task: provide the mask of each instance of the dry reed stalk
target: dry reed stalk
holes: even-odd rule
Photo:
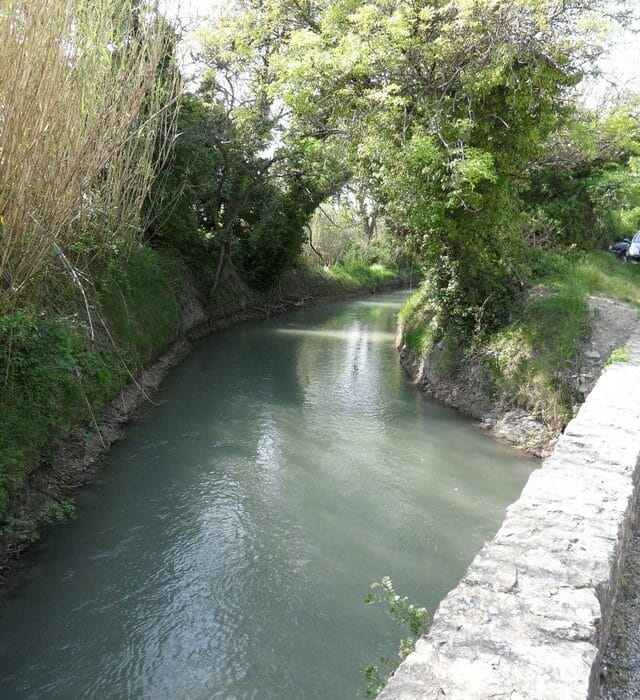
[[[81,237],[94,251],[118,240],[135,240],[139,230],[140,213],[154,174],[156,161],[164,158],[173,132],[179,84],[176,70],[166,67],[170,38],[164,21],[152,7],[134,8],[134,3],[112,0],[0,0],[0,308],[15,305],[33,277],[54,260],[58,249],[74,260],[74,245]]]

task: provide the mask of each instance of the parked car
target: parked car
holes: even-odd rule
[[[626,255],[628,249],[631,243],[630,239],[625,238],[623,240],[613,243],[608,246],[608,251],[617,257],[623,259]]]
[[[640,231],[638,231],[633,237],[626,251],[626,260],[634,262],[640,262]]]

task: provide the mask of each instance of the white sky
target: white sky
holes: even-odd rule
[[[617,95],[624,92],[640,94],[640,7],[635,12],[637,20],[634,27],[625,31],[617,32],[610,40],[612,47],[610,54],[601,62],[602,78],[594,83],[586,85],[585,93],[588,104],[605,103],[607,94]]]
[[[159,4],[161,9],[168,17],[173,19],[177,18],[183,25],[188,25],[189,29],[196,29],[199,23],[215,16],[228,3],[224,0],[160,0]]]

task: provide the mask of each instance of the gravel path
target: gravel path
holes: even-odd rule
[[[566,378],[568,384],[572,384],[585,396],[590,392],[600,375],[606,362],[614,349],[619,348],[625,345],[633,329],[638,327],[640,323],[640,311],[621,302],[596,295],[589,297],[588,301],[591,317],[591,333],[580,349],[573,374],[571,374],[572,381]]]

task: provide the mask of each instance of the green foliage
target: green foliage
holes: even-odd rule
[[[149,233],[154,244],[172,249],[187,258],[208,281],[213,280],[219,257],[231,251],[235,265],[245,279],[256,287],[266,287],[296,263],[305,239],[305,227],[317,203],[312,192],[285,174],[279,181],[270,176],[268,161],[256,152],[263,143],[253,131],[257,123],[248,119],[246,111],[229,110],[217,95],[211,95],[209,83],[205,83],[199,95],[185,95],[182,100],[177,136],[171,159],[158,179],[152,202],[157,214]]]
[[[33,517],[8,517],[0,529],[0,536],[16,543],[34,543],[38,538],[39,529],[44,526],[56,523],[63,524],[74,518],[76,513],[75,504],[72,500],[48,501]]]
[[[237,236],[234,248],[234,263],[245,279],[255,286],[264,288],[275,282],[284,271],[293,267],[299,257],[306,235],[304,228],[313,210],[313,205],[293,191],[282,191],[273,184],[265,182],[256,188],[253,210],[246,213],[247,221]]]
[[[594,6],[568,2],[559,10],[537,0],[491,4],[455,0],[449,3],[414,2],[362,3],[335,1],[303,6],[286,0],[231,5],[203,40],[202,59],[209,69],[201,95],[209,109],[224,116],[220,138],[202,146],[216,150],[215,163],[224,144],[240,144],[223,160],[225,173],[210,167],[209,190],[242,181],[243,205],[236,210],[228,198],[224,215],[238,220],[221,238],[213,228],[215,239],[232,241],[235,263],[252,283],[264,287],[295,260],[302,238],[302,230],[320,201],[342,192],[347,180],[356,203],[368,244],[378,215],[397,239],[393,248],[418,254],[431,282],[435,337],[446,328],[464,335],[501,326],[516,309],[524,288],[527,255],[522,236],[533,228],[551,228],[565,244],[596,237],[615,220],[623,226],[634,226],[635,205],[597,149],[606,141],[610,160],[633,148],[634,111],[619,111],[605,123],[598,141],[582,123],[569,131],[587,158],[599,157],[601,171],[568,176],[567,171],[537,167],[526,195],[532,161],[542,157],[550,135],[560,133],[573,116],[565,97],[581,77],[583,55],[594,42],[579,28],[594,24]],[[389,263],[385,249],[356,244],[357,237],[333,233],[325,262],[346,261],[351,257]],[[312,237],[321,252],[327,225],[312,220]],[[249,166],[248,171],[228,169],[236,161]],[[627,197],[624,212],[611,205]],[[258,155],[266,151],[274,154],[268,162]]]
[[[584,250],[602,246],[617,239],[633,235],[640,226],[640,170],[638,158],[631,158],[626,164],[586,165],[569,171],[550,169],[541,170],[531,179],[531,186],[526,200],[545,214],[547,234],[544,241],[545,245],[571,246]]]
[[[364,289],[368,288],[373,289],[387,285],[393,282],[397,279],[397,274],[394,270],[377,263],[370,265],[363,261],[357,260],[352,260],[351,262],[343,264],[337,264],[329,268],[329,273],[334,279],[343,284],[357,288]]]
[[[180,274],[176,261],[156,251],[141,246],[136,248],[126,257],[114,254],[96,275],[97,296],[105,316],[106,325],[113,341],[111,351],[120,353],[120,357],[135,370],[153,358],[155,354],[176,333],[180,312],[176,298],[177,287]],[[98,378],[108,370],[104,360],[95,359],[96,365],[95,370]]]
[[[626,348],[615,348],[611,353],[605,364],[605,369],[606,369],[615,363],[622,363],[630,361],[630,354]]]
[[[0,317],[0,496],[0,522],[11,516],[10,507],[12,498],[24,488],[30,473],[48,456],[54,442],[79,424],[93,425],[109,401],[130,378],[130,374],[152,358],[176,331],[179,311],[176,299],[177,269],[157,252],[138,247],[127,257],[115,254],[96,274],[97,297],[101,308],[94,311],[94,322],[101,337],[94,344],[90,340],[83,310],[71,308],[69,315],[55,316],[31,305]],[[11,527],[17,531],[28,530],[32,525],[22,527],[16,520]],[[99,318],[103,319],[110,335],[106,335]]]
[[[224,129],[227,125],[221,115],[213,111],[208,111],[193,95],[186,95],[181,99],[176,137],[171,150],[171,156],[155,181],[150,203],[154,215],[146,232],[153,244],[168,248],[195,262],[205,259],[210,265],[215,258],[212,242],[201,227],[206,216],[204,206],[208,199],[213,199],[211,188],[216,185],[212,176],[220,165],[214,149],[208,145],[213,138],[225,136]]]
[[[374,592],[367,595],[363,601],[367,604],[380,603],[386,606],[386,613],[400,626],[406,629],[408,636],[400,641],[397,658],[395,661],[385,657],[380,659],[376,665],[370,665],[364,669],[365,683],[365,696],[374,698],[382,689],[401,661],[413,651],[416,641],[428,632],[427,610],[423,607],[419,607],[409,602],[407,597],[400,596],[395,592],[391,579],[386,576],[379,582],[374,582],[371,586]]]
[[[305,148],[311,133],[331,157],[339,156],[350,176],[368,183],[368,188],[401,239],[411,242],[410,249],[418,250],[433,285],[432,294],[440,328],[455,326],[460,333],[497,326],[508,318],[521,293],[524,224],[520,193],[526,181],[526,170],[547,136],[563,118],[562,93],[577,80],[569,59],[570,46],[548,29],[544,6],[536,2],[497,5],[460,2],[440,4],[407,2],[367,4],[330,2],[314,15],[313,24],[295,28],[277,54],[278,90],[293,114],[287,138]],[[526,42],[522,35],[521,12],[528,16]],[[278,6],[286,13],[284,0]]]
[[[631,102],[602,115],[596,115],[582,111],[577,111],[569,127],[552,138],[545,164],[533,171],[524,201],[532,214],[534,236],[544,246],[570,246],[584,250],[633,234],[640,226],[640,123],[636,102]]]
[[[309,260],[330,265],[358,260],[371,264],[378,263],[388,266],[410,269],[413,261],[410,253],[396,236],[380,213],[376,204],[368,195],[350,186],[345,192],[344,196],[334,197],[322,203],[314,213],[308,226],[309,234],[309,242],[304,251],[305,255]]]

